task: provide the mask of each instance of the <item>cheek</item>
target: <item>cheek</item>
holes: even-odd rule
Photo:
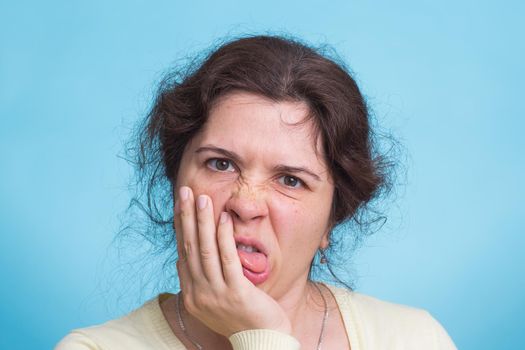
[[[302,217],[303,209],[300,204],[296,203],[292,200],[284,199],[277,199],[273,198],[269,201],[270,215],[270,219],[277,232],[276,233],[278,238],[281,237],[285,238],[286,237],[294,234],[297,229]]]
[[[311,224],[311,214],[305,206],[301,203],[296,201],[285,199],[278,200],[272,200],[270,204],[270,219],[276,231],[276,237],[281,244],[293,245],[296,242],[301,241],[308,235],[306,231]]]
[[[302,249],[307,249],[315,252],[319,245],[328,223],[328,213],[317,205],[310,205],[307,203],[273,200],[270,206],[272,224],[276,231],[276,239],[278,240],[281,250],[289,250],[299,251]]]
[[[193,191],[195,198],[202,194],[208,195],[212,201],[214,212],[215,221],[217,222],[221,212],[224,210],[226,202],[231,195],[231,182],[223,182],[211,181],[210,177],[200,172],[196,172],[189,177],[188,179],[184,184],[190,187]]]

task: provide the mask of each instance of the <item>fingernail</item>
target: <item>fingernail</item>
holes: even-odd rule
[[[220,216],[220,223],[223,224],[227,222],[228,218],[228,213],[226,212],[222,212]]]
[[[189,189],[186,187],[181,187],[179,191],[181,199],[183,200],[187,200],[189,197]]]
[[[175,202],[174,209],[174,214],[176,215],[180,214],[181,210],[180,206],[180,202],[178,198]]]
[[[197,200],[197,204],[199,209],[201,210],[206,208],[207,204],[207,199],[205,195],[200,195]]]

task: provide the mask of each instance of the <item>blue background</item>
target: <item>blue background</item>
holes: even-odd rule
[[[130,166],[118,157],[132,125],[146,112],[157,80],[176,59],[199,51],[225,35],[271,31],[292,33],[314,43],[330,43],[349,64],[382,125],[391,130],[407,149],[408,178],[390,212],[390,222],[355,255],[353,267],[358,290],[392,301],[426,308],[444,325],[460,349],[518,349],[523,340],[525,305],[524,212],[521,201],[525,194],[524,127],[524,2],[452,1],[326,1],[269,1],[261,2],[231,1],[184,2],[176,1],[21,1],[2,1],[0,7],[0,349],[49,349],[72,328],[98,323],[120,315],[153,295],[156,280],[155,259],[133,257],[148,252],[123,247],[112,241],[119,227],[119,216],[128,205]]]

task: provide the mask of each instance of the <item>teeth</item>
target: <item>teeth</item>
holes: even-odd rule
[[[259,250],[252,246],[242,244],[238,244],[237,247],[237,249],[239,249],[243,251],[251,253],[254,252],[259,252],[257,251]]]

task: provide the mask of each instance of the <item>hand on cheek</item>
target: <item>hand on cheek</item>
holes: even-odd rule
[[[230,216],[225,212],[221,213],[218,225],[215,224],[212,199],[205,194],[195,198],[190,187],[183,186],[179,190],[178,200],[175,206],[174,224],[176,230],[179,259],[177,266],[184,304],[188,311],[211,329],[227,337],[237,332],[249,329],[271,329],[291,334],[291,324],[283,310],[276,301],[255,286],[243,275],[242,266],[238,256],[233,233],[233,224]]]

